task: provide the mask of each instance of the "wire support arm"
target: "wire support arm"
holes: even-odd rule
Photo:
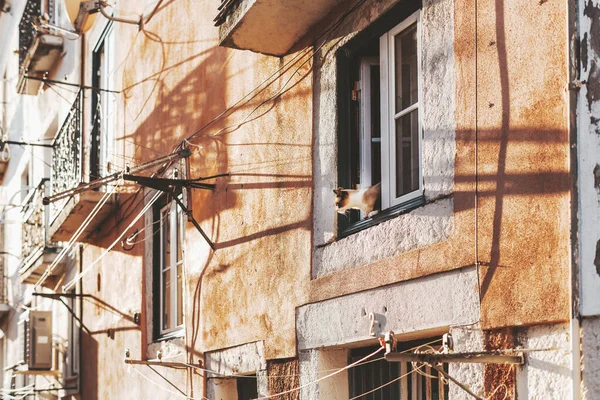
[[[128,174],[124,174],[123,179],[127,181],[132,181],[144,186],[163,191],[168,191],[174,188],[188,187],[189,188],[205,189],[214,191],[217,185],[198,182],[198,180],[176,179],[163,178],[139,176]]]
[[[28,142],[20,141],[4,140],[0,140],[0,148],[3,148],[5,144],[12,145],[28,146],[37,147],[52,148],[55,147],[51,144],[42,143]]]
[[[187,215],[189,220],[194,226],[209,245],[213,251],[216,249],[213,242],[203,230],[198,222],[194,217],[192,211],[186,207],[186,206],[176,194],[176,189],[184,187],[214,190],[216,186],[213,184],[208,184],[199,182],[199,179],[191,180],[159,178],[154,178],[124,174],[123,179],[127,181],[132,181],[149,188],[167,193],[171,195],[183,212]]]
[[[122,172],[118,172],[110,175],[62,192],[55,194],[55,195],[43,198],[43,204],[46,205],[74,195],[100,187],[112,182],[119,180],[122,176]],[[158,165],[172,161],[177,159],[189,157],[192,153],[187,147],[176,152],[139,165],[135,167],[129,168],[127,172],[130,174],[143,171]]]
[[[439,353],[432,354],[426,353],[388,353],[384,355],[387,362],[421,362],[433,365],[441,363],[480,363],[503,364],[515,364],[520,365],[524,364],[524,357],[522,353],[511,355],[490,351],[492,352],[452,353],[447,354]]]
[[[77,88],[84,90],[90,90],[117,94],[122,93],[119,91],[106,89],[90,86],[77,84],[75,83],[61,81],[49,79],[48,78],[31,76],[26,74],[22,76],[29,80],[39,81],[45,83],[60,85]]]
[[[36,293],[35,292],[31,295],[47,298],[60,301],[66,308],[73,318],[75,318],[82,328],[89,334],[91,334],[91,332],[70,306],[63,300],[62,296],[57,296],[56,294]],[[65,297],[69,297],[71,296],[67,296]]]
[[[134,360],[130,358],[126,357],[124,361],[127,364],[134,365],[157,366],[180,369],[187,368],[192,368],[203,369],[201,365],[196,365],[187,363],[177,362],[149,361],[151,360]]]

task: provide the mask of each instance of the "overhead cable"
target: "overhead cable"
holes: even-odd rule
[[[283,395],[289,393],[297,391],[331,377],[351,368],[375,355],[385,350],[384,346],[379,348],[379,349],[357,361],[346,366],[342,368],[323,377],[319,378],[315,380],[299,386],[279,393],[267,396],[259,397],[253,400],[261,400],[275,398]]]
[[[122,232],[112,244],[95,260],[87,267],[82,271],[75,276],[70,282],[63,286],[63,292],[69,291],[76,283],[78,281],[84,276],[99,262],[119,243],[125,235],[138,221],[153,205],[164,192],[157,192],[154,197],[150,200],[140,212],[132,221]]]
[[[353,400],[358,399],[377,391],[398,381],[414,373],[422,367],[418,367],[418,369],[414,369],[390,381],[386,383],[381,385],[378,387],[354,397],[353,397],[348,400]]]
[[[71,237],[67,244],[50,265],[34,286],[34,290],[44,283],[48,276],[50,276],[56,267],[77,241],[81,235],[85,230],[110,198],[112,194],[116,192],[118,185],[114,185],[107,191],[104,194],[100,200],[84,220]]]
[[[194,400],[197,398],[190,397],[174,391],[163,386],[159,384],[142,373],[142,372],[138,371],[136,367],[132,365],[132,369],[146,380],[156,386],[164,390],[165,391],[184,399]],[[209,400],[203,397],[201,399],[205,400]]]

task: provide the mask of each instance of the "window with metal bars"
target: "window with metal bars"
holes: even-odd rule
[[[247,377],[243,377],[237,378],[237,384],[238,400],[249,400],[254,399],[258,397],[256,374],[252,375],[248,375]]]
[[[372,360],[368,360],[349,370],[348,374],[350,399],[378,400],[448,400],[448,385],[443,384],[436,369],[425,366],[415,365],[411,363],[389,362],[377,355]],[[378,347],[370,347],[351,350],[349,363],[355,362],[374,352]],[[405,342],[400,349],[409,349],[424,343],[428,341]],[[444,363],[443,367],[446,372],[448,367]]]

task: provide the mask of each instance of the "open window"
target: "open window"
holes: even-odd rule
[[[338,165],[338,182],[344,189],[365,189],[380,182],[381,210],[371,218],[357,211],[352,211],[344,215],[340,215],[338,220],[339,234],[343,236],[360,230],[423,204],[423,191],[421,143],[422,139],[421,48],[420,1],[410,1],[394,8],[358,35],[338,52],[338,96],[339,102]]]

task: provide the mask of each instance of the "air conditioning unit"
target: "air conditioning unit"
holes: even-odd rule
[[[22,363],[25,364],[27,370],[51,370],[53,364],[52,361],[52,311],[37,311],[31,310],[22,314],[18,323],[19,331],[19,337],[21,341],[22,357]]]

